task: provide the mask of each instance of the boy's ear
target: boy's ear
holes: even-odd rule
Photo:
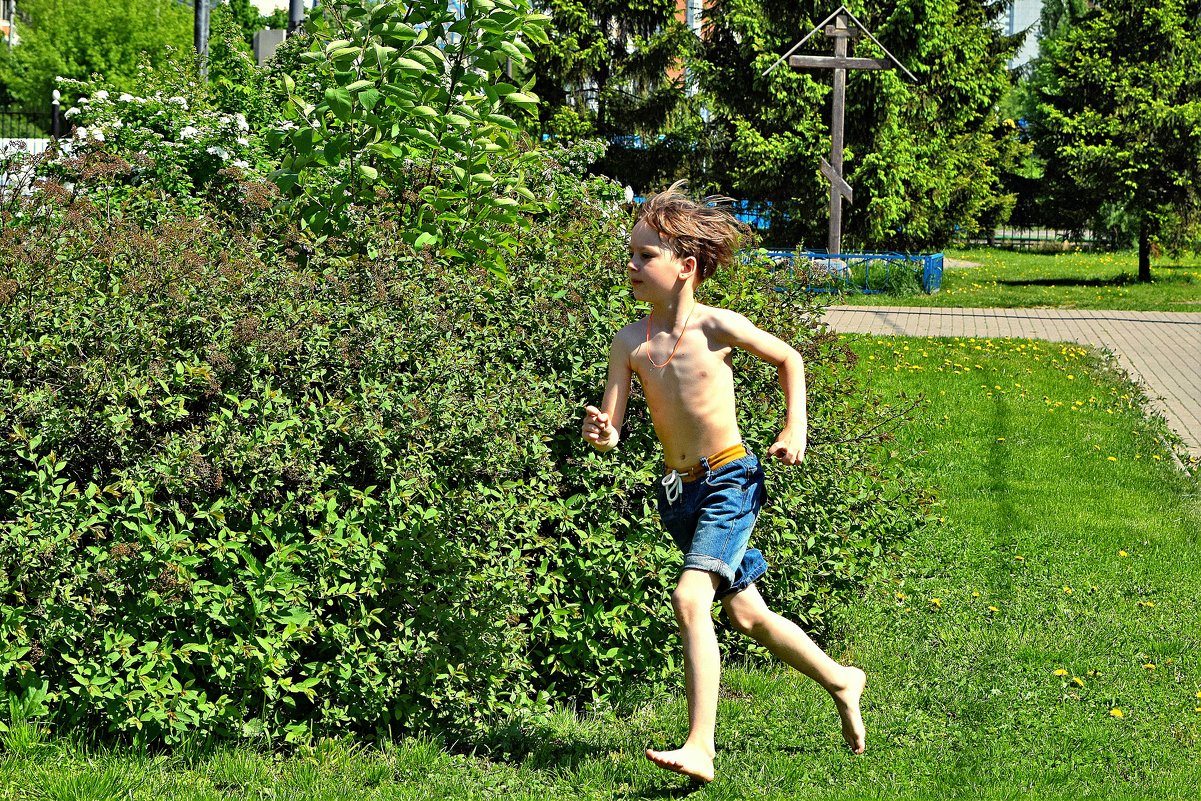
[[[685,281],[697,273],[698,263],[695,256],[688,256],[681,260],[680,278]]]

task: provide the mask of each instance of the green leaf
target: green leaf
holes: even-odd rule
[[[537,97],[523,92],[514,92],[505,96],[504,99],[506,102],[526,108],[532,108],[536,106],[538,102]]]
[[[383,97],[377,89],[373,87],[359,93],[358,98],[361,105],[369,111],[374,109]]]
[[[350,93],[346,89],[338,87],[325,90],[325,99],[328,106],[337,118],[343,121],[348,121],[351,115],[352,101]]]
[[[517,132],[519,128],[516,122],[511,118],[507,116],[499,114],[489,114],[485,117],[488,121],[510,131]]]
[[[408,57],[401,57],[396,60],[396,64],[403,69],[419,73],[427,71],[428,67],[420,62]]]

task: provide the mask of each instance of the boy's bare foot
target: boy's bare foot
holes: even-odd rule
[[[646,749],[646,757],[660,768],[685,775],[697,781],[707,783],[713,781],[714,777],[713,757],[698,747],[685,744],[681,748],[671,751],[655,751],[650,749]]]
[[[846,684],[842,689],[832,692],[842,724],[843,737],[854,754],[864,753],[866,736],[860,710],[860,700],[866,684],[866,674],[858,667],[846,667]]]

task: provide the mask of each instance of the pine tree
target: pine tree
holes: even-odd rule
[[[680,18],[676,0],[540,0],[541,9],[552,17],[549,44],[536,49],[536,89],[541,99],[540,126],[544,133],[567,138],[598,137],[612,142],[609,152],[598,168],[644,192],[663,180],[682,159],[681,137],[692,140],[696,133],[681,133],[695,117],[687,111],[683,67],[696,39]]]
[[[942,247],[955,232],[989,227],[1006,216],[1013,199],[1000,190],[1000,168],[1015,161],[1021,148],[1014,128],[1000,120],[996,104],[1012,84],[1006,65],[1020,41],[1002,34],[998,20],[1008,10],[1008,0],[998,2],[917,0],[848,3],[850,10],[919,80],[915,85],[897,71],[851,71],[847,83],[845,175],[855,191],[854,204],[844,208],[844,240],[849,248],[924,249]],[[829,187],[819,170],[820,159],[829,154],[830,70],[797,71],[782,64],[765,77],[764,70],[831,12],[830,4],[803,0],[725,0],[715,5],[707,28],[701,60],[701,82],[712,116],[702,150],[708,157],[701,174],[705,183],[744,197],[772,202],[774,210],[789,217],[771,224],[779,244],[824,245]],[[829,40],[817,33],[802,52],[830,52]],[[852,46],[852,55],[885,56],[863,39]]]
[[[1036,104],[1033,122],[1034,145],[1045,163],[1045,178],[1055,211],[1062,216],[1089,220],[1103,215],[1126,217],[1139,242],[1139,281],[1151,281],[1151,256],[1156,245],[1176,249],[1196,245],[1201,236],[1201,39],[1201,2],[1112,0],[1096,6],[1062,35],[1044,43],[1044,54],[1034,82]]]

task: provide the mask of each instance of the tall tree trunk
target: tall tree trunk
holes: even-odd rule
[[[1150,228],[1146,215],[1142,215],[1140,223],[1139,240],[1139,248],[1138,281],[1143,282],[1151,282],[1151,263],[1150,259],[1151,253]]]

